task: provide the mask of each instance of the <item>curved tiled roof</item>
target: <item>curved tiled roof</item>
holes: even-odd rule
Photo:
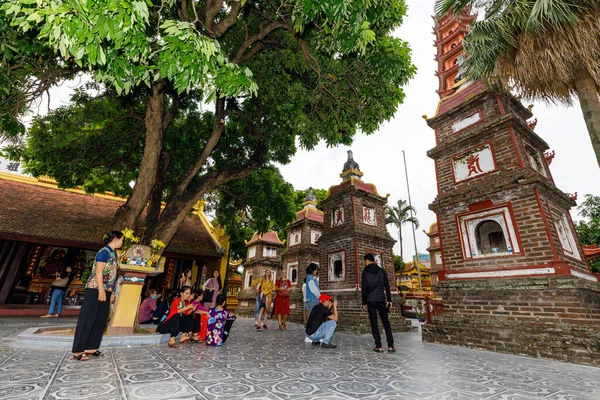
[[[118,207],[123,204],[122,199],[112,199],[77,193],[43,185],[0,179],[0,235],[18,237],[49,242],[56,241],[77,246],[101,247],[101,237],[112,228],[112,219]],[[187,216],[164,252],[194,256],[222,257],[217,253],[217,245],[198,216]]]
[[[378,193],[376,188],[374,184],[366,183],[359,179],[353,177],[344,181],[337,185],[330,187],[328,193],[329,196],[333,195],[341,191],[345,188],[349,186],[353,186],[357,189],[369,193],[374,194],[381,197]]]
[[[261,235],[259,235],[256,231],[250,241],[249,241],[245,244],[249,245],[260,242],[275,244],[283,246],[283,242],[278,237],[276,232],[272,231],[269,231]]]
[[[587,246],[583,246],[583,249],[586,260],[590,261],[595,258],[600,257],[600,248],[596,245],[589,245]]]
[[[307,207],[297,212],[296,215],[297,216],[296,220],[299,221],[306,219],[321,223],[325,222],[324,221],[324,216],[323,212],[319,210],[314,208],[309,208]]]

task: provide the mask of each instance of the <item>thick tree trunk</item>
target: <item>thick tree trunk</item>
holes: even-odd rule
[[[582,112],[596,157],[599,168],[600,166],[600,99],[596,83],[593,78],[587,70],[584,70],[577,75],[575,82],[575,86],[578,96]]]
[[[152,86],[152,94],[148,106],[145,119],[146,133],[145,146],[139,174],[132,193],[127,200],[116,212],[113,221],[113,228],[120,230],[127,227],[134,229],[136,221],[138,217],[146,206],[149,200],[150,194],[155,183],[159,166],[160,156],[162,148],[164,131],[163,128],[164,104],[165,95],[163,81],[157,81]]]

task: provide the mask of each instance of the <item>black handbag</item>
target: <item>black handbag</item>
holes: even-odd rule
[[[205,289],[202,296],[202,302],[212,302],[213,297],[214,293],[214,290]]]

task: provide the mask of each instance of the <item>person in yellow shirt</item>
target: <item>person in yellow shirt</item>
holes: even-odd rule
[[[267,321],[271,308],[272,298],[272,294],[276,291],[276,287],[273,281],[271,271],[267,269],[265,276],[253,281],[252,283],[255,287],[260,284],[260,305],[259,312],[257,320],[256,329],[259,330],[261,329],[260,322],[264,315],[264,319],[262,329],[268,329],[267,325]]]

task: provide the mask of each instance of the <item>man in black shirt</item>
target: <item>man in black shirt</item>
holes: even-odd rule
[[[337,326],[338,317],[337,304],[337,300],[333,300],[332,296],[321,294],[319,298],[320,303],[313,308],[308,318],[305,331],[308,337],[313,343],[313,345],[320,345],[324,348],[337,348],[335,344],[330,343],[330,340],[334,333]],[[330,309],[333,305],[333,311]],[[322,343],[319,342],[322,338]]]
[[[385,330],[388,347],[388,352],[395,352],[394,343],[391,327],[388,317],[388,312],[392,305],[391,294],[387,273],[375,262],[375,258],[373,254],[369,253],[364,256],[365,263],[365,267],[362,274],[362,305],[363,309],[368,311],[373,336],[375,341],[375,346],[374,351],[379,352],[383,352],[377,317],[378,312]]]

